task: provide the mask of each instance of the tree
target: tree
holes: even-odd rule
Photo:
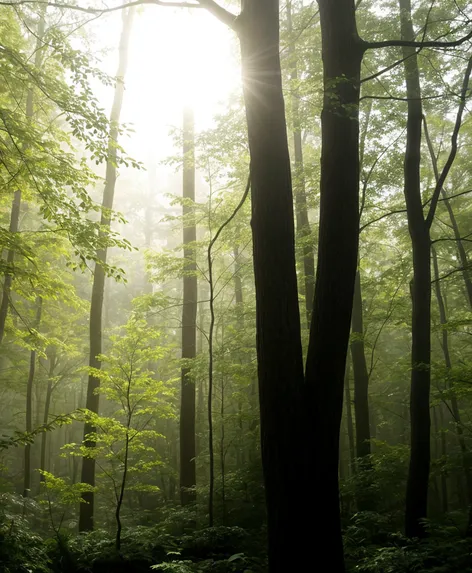
[[[117,146],[118,128],[124,93],[124,80],[127,67],[128,47],[134,13],[133,8],[123,12],[123,26],[121,34],[119,50],[119,59],[114,96],[110,118],[111,128],[108,145],[108,153],[105,188],[103,194],[101,218],[101,234],[106,236],[110,228],[117,171]],[[93,373],[100,369],[100,362],[98,358],[102,351],[102,314],[105,280],[105,268],[107,253],[106,245],[98,251],[93,278],[90,313],[90,356],[89,365],[92,370],[88,379],[86,407],[91,413],[98,414],[99,404],[99,379]],[[93,530],[94,522],[94,493],[92,489],[83,493],[83,499],[84,503],[80,504],[79,531]],[[91,487],[95,486],[95,459],[90,456],[84,456],[82,463],[82,470],[81,481]],[[84,426],[84,441],[87,447],[93,449],[94,441],[91,437],[95,432],[94,426],[87,422]]]
[[[182,318],[182,354],[183,364],[181,376],[180,438],[180,488],[181,504],[185,506],[195,501],[196,497],[195,489],[196,485],[195,412],[195,382],[192,376],[190,365],[196,354],[196,325],[197,303],[196,247],[195,198],[195,146],[193,109],[185,107],[183,117],[183,190],[182,194],[183,236],[183,295]]]

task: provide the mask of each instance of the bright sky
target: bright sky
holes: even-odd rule
[[[185,104],[193,104],[197,130],[209,127],[213,116],[231,93],[240,86],[240,72],[235,34],[202,9],[186,10],[152,6],[146,6],[139,9],[135,17],[130,44],[129,64],[126,80],[126,88],[122,116],[122,121],[133,124],[136,132],[131,141],[124,141],[127,151],[135,158],[146,161],[152,149],[161,160],[171,152],[170,128],[181,126],[182,109]],[[103,16],[96,29],[104,45],[117,47],[121,26],[121,14]],[[116,72],[117,50],[113,49],[103,61],[104,69],[113,76]],[[105,94],[108,109],[112,96],[111,89]]]

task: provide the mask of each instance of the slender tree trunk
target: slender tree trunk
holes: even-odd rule
[[[126,432],[125,447],[123,468],[122,481],[121,479],[120,491],[117,499],[117,503],[115,513],[115,517],[117,525],[115,540],[115,547],[117,552],[119,552],[121,547],[121,536],[122,528],[121,515],[121,510],[123,502],[127,479],[129,456],[129,440],[130,442],[129,433],[131,420],[129,416]]]
[[[303,157],[302,136],[299,105],[298,70],[295,41],[297,37],[293,34],[291,4],[292,0],[288,0],[286,6],[288,37],[288,50],[291,86],[291,102],[294,156],[294,185],[297,241],[301,242],[301,248],[303,255],[304,282],[301,291],[305,298],[305,303],[307,322],[307,327],[310,328],[311,315],[313,307],[314,289],[314,250],[311,237],[311,232],[308,215]]]
[[[472,473],[470,465],[470,456],[464,436],[462,423],[457,398],[455,394],[453,385],[449,381],[449,388],[451,391],[451,408],[455,426],[458,441],[461,454],[467,493],[467,501],[472,512]],[[448,370],[452,367],[452,363],[449,346],[449,339],[447,327],[448,320],[447,319],[446,307],[442,293],[441,287],[438,262],[436,250],[432,247],[432,255],[435,281],[434,282],[435,292],[439,310],[440,320],[442,327],[442,348],[446,367]],[[471,530],[472,522],[470,514],[469,517],[469,531]]]
[[[300,476],[305,474],[303,470],[305,453],[302,444],[303,367],[295,256],[295,240],[292,186],[279,53],[279,11],[278,0],[243,0],[239,31],[241,46],[243,85],[251,160],[252,231],[256,296],[256,320],[262,465],[264,477],[268,525],[268,546],[269,568],[271,573],[302,570],[305,565],[303,555],[290,549],[300,542],[300,528],[294,525],[302,522],[306,508],[293,502],[292,496],[300,487]]]
[[[349,378],[350,368],[349,359],[347,359],[346,364],[344,388],[345,396],[346,420],[348,438],[350,461],[350,474],[354,475],[357,469],[356,458],[356,452],[354,434],[354,430],[350,389],[350,382]]]
[[[0,346],[3,340],[5,331],[5,325],[7,317],[14,271],[15,248],[12,246],[7,250],[6,265],[6,269],[4,275],[4,280],[2,290],[2,297],[0,305]],[[40,17],[36,34],[36,41],[34,63],[35,69],[39,69],[41,65],[43,54],[42,45],[42,40],[44,36],[46,23],[45,20],[46,6],[42,5],[39,9]],[[9,232],[11,236],[11,240],[14,242],[13,236],[18,234],[20,213],[21,207],[22,193],[19,188],[14,194],[10,216]],[[34,96],[33,87],[30,87],[27,92],[26,105],[26,117],[29,122],[34,114],[34,105],[33,100]]]
[[[13,276],[13,269],[15,254],[15,249],[11,246],[7,253],[6,264],[6,269],[4,275],[4,279],[2,291],[2,298],[0,306],[0,344],[2,343],[4,335],[6,320],[8,313]],[[9,232],[13,240],[14,235],[18,233],[19,227],[19,222],[21,203],[21,191],[17,190],[14,194],[14,198],[12,203],[10,219]]]
[[[43,420],[43,424],[46,425],[49,419],[49,414],[51,399],[53,388],[53,381],[54,371],[57,363],[55,350],[54,350],[49,353],[49,362],[48,381],[45,399]],[[41,436],[40,466],[41,471],[46,470],[46,452],[48,432],[43,432]],[[41,481],[44,481],[44,477],[41,473]]]
[[[444,418],[443,405],[439,404],[438,408],[439,412],[440,436],[441,456],[443,460],[447,460],[447,452],[446,431],[444,425]],[[448,513],[449,509],[448,497],[447,480],[447,473],[443,470],[441,473],[441,486],[442,508],[443,513]]]
[[[195,197],[195,155],[194,122],[193,110],[186,108],[183,114],[183,156],[184,160],[183,179],[183,224],[184,266],[183,289],[182,332],[182,358],[188,360],[194,359],[196,355],[196,330],[197,296],[196,255],[195,245],[196,239],[196,229],[194,205]],[[181,505],[187,505],[194,502],[196,498],[196,466],[195,411],[196,399],[195,382],[187,364],[182,368],[181,377],[180,441],[180,479]]]
[[[30,359],[28,379],[27,383],[26,402],[26,421],[25,428],[27,433],[31,433],[32,429],[32,414],[33,386],[35,374],[36,362],[36,350],[35,348],[30,351]],[[24,480],[23,497],[28,497],[31,489],[31,444],[29,443],[25,446],[24,457]],[[36,302],[36,314],[34,328],[37,332],[39,330],[40,326],[42,310],[42,298],[38,295]]]
[[[356,425],[356,452],[357,458],[364,458],[371,454],[370,441],[370,427],[368,394],[369,376],[365,359],[364,336],[362,295],[361,288],[360,271],[358,269],[356,276],[354,295],[352,319],[352,327],[353,339],[351,343],[351,351],[354,379],[354,402]]]
[[[423,213],[420,178],[422,109],[420,82],[415,48],[404,47],[403,52],[408,103],[407,138],[404,166],[404,187],[409,231],[411,239],[413,255],[412,313],[412,335],[410,412],[411,424],[411,450],[407,484],[405,518],[405,532],[408,537],[424,537],[426,532],[422,520],[427,516],[427,503],[430,466],[430,402],[430,312],[431,290],[430,249],[429,229]],[[414,40],[410,0],[400,0],[402,40]]]
[[[101,225],[104,239],[110,228],[111,218],[117,174],[116,162],[117,158],[116,144],[118,136],[118,129],[124,93],[124,82],[127,66],[129,40],[134,12],[133,8],[123,11],[123,24],[119,48],[119,59],[114,96],[110,118],[111,124],[106,172],[106,179],[102,203]],[[97,251],[97,257],[100,262],[95,264],[92,289],[90,316],[90,353],[89,366],[100,370],[101,364],[97,357],[102,353],[102,317],[105,281],[105,270],[103,265],[106,263],[107,251],[106,247]],[[87,492],[82,495],[83,503],[80,504],[79,527],[79,532],[92,530],[94,526],[94,492]],[[86,407],[90,412],[99,413],[99,379],[93,375],[89,375],[86,400]],[[82,460],[81,481],[91,486],[95,486],[95,457],[84,456]],[[86,447],[92,448],[96,445],[93,436],[97,429],[89,422],[84,426],[84,443]]]
[[[469,270],[469,261],[461,236],[455,215],[450,201],[447,196],[445,189],[441,188],[441,194],[442,198],[448,212],[455,239],[459,259],[463,270],[462,273],[469,306],[472,310],[472,282]],[[432,144],[427,125],[426,118],[424,118],[424,129],[425,137],[430,155],[436,182],[438,182],[440,176],[438,168],[437,159]]]

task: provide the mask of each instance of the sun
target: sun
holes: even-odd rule
[[[189,10],[164,8],[156,6],[146,6],[136,14],[131,39],[123,114],[124,121],[131,122],[137,128],[149,129],[152,125],[180,126],[183,106],[188,105],[194,107],[197,129],[203,129],[209,126],[215,113],[234,91],[240,89],[241,82],[235,34],[202,9]]]

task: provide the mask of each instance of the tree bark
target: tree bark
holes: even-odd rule
[[[196,272],[196,228],[194,207],[195,195],[195,154],[194,121],[193,110],[185,108],[183,118],[183,159],[184,163],[183,174],[183,225],[184,267],[183,290],[182,331],[182,358],[188,360],[194,359],[196,354],[197,279]],[[196,399],[195,382],[187,364],[182,368],[181,377],[180,439],[180,482],[181,502],[184,506],[194,502],[196,498],[196,464],[195,411]]]
[[[54,371],[57,363],[55,350],[54,350],[49,353],[49,362],[48,381],[45,399],[43,420],[43,424],[46,425],[49,419],[49,414],[51,399],[53,388],[53,381]],[[40,468],[42,471],[46,470],[46,452],[48,432],[43,432],[41,438],[40,463]],[[44,477],[41,473],[41,482],[44,481]]]
[[[411,390],[410,394],[411,450],[407,484],[405,518],[405,534],[410,537],[424,537],[426,533],[422,520],[426,517],[430,466],[430,346],[430,312],[431,290],[430,249],[429,227],[426,223],[423,211],[420,180],[422,107],[420,83],[416,50],[410,47],[402,47],[408,101],[407,138],[404,165],[404,193],[406,202],[408,225],[412,246],[413,255],[412,316]],[[410,0],[400,0],[401,28],[402,40],[414,40]]]
[[[292,131],[294,151],[294,183],[296,223],[296,233],[297,239],[301,244],[301,248],[303,255],[304,282],[301,291],[305,298],[305,304],[307,323],[307,328],[310,328],[311,315],[313,307],[314,289],[314,250],[311,238],[311,231],[309,223],[304,168],[301,123],[299,106],[298,69],[295,43],[296,39],[293,33],[292,24],[291,0],[288,0],[286,6],[288,37],[288,50],[291,86]]]
[[[456,242],[458,256],[461,264],[467,299],[470,308],[472,309],[472,282],[469,270],[469,261],[461,236],[455,215],[450,201],[443,187],[441,190],[441,196],[448,212],[448,213]],[[436,157],[429,134],[426,119],[424,117],[424,127],[425,137],[430,155],[436,182],[438,182],[440,176]]]
[[[348,438],[350,461],[350,474],[353,475],[356,473],[356,452],[354,434],[354,430],[351,399],[349,374],[350,370],[349,357],[346,361],[345,380],[344,386],[345,398],[346,418]]]
[[[31,433],[32,429],[33,393],[33,387],[36,365],[36,357],[37,353],[34,347],[30,352],[30,359],[28,379],[27,383],[26,402],[26,419],[25,428],[27,433]],[[29,443],[25,446],[24,455],[24,478],[23,497],[28,497],[31,489],[31,444]],[[36,302],[36,314],[34,326],[34,330],[38,331],[40,326],[42,310],[42,298],[38,295]]]
[[[362,296],[360,274],[359,269],[356,274],[352,319],[352,327],[353,339],[351,343],[351,351],[354,379],[354,404],[356,424],[356,452],[357,458],[364,458],[371,454],[370,439],[370,423],[368,394],[369,376],[365,358]]]
[[[117,151],[116,146],[118,135],[118,129],[124,93],[124,79],[127,67],[129,40],[134,12],[133,8],[123,11],[123,23],[119,48],[119,58],[113,102],[110,116],[111,126],[108,149],[108,155],[105,186],[103,195],[101,221],[102,231],[104,238],[110,227],[117,173]],[[100,262],[95,264],[92,289],[90,316],[90,351],[89,366],[100,370],[101,364],[97,357],[102,353],[102,317],[105,281],[105,270],[103,265],[106,263],[107,251],[106,247],[97,252],[97,257]],[[83,503],[80,504],[79,525],[79,532],[93,530],[94,526],[94,491],[82,494]],[[86,400],[86,408],[91,412],[97,414],[99,410],[99,379],[93,375],[89,375]],[[82,462],[81,482],[95,487],[95,460],[93,456],[84,456]],[[93,436],[96,431],[94,425],[88,422],[84,427],[84,444],[91,449],[96,445]]]
[[[5,331],[5,327],[10,301],[11,290],[13,279],[13,268],[15,256],[15,250],[13,246],[7,251],[6,264],[6,268],[2,290],[2,299],[0,305],[0,346],[3,340]],[[35,69],[39,69],[41,65],[43,54],[42,45],[42,40],[44,36],[46,23],[45,18],[46,10],[46,6],[42,5],[39,9],[40,16],[36,33],[36,39],[34,63]],[[10,235],[15,235],[19,229],[19,223],[22,195],[21,189],[19,189],[15,191],[11,209],[9,229]],[[26,99],[26,117],[29,122],[34,114],[34,96],[33,87],[29,87]]]
[[[467,500],[470,508],[472,508],[472,474],[470,464],[470,456],[464,436],[460,412],[458,402],[454,392],[453,384],[449,381],[449,389],[451,392],[451,408],[455,426],[459,447],[461,451],[462,462],[466,486]],[[452,363],[449,346],[449,338],[447,328],[448,323],[445,302],[442,294],[437,256],[436,250],[432,247],[432,254],[435,283],[435,292],[439,310],[440,320],[442,327],[442,348],[446,367],[448,370],[452,367]],[[472,526],[471,516],[469,514],[469,531]]]
[[[260,410],[261,448],[267,511],[269,569],[271,573],[302,570],[304,566],[304,556],[292,550],[300,541],[300,528],[295,525],[302,522],[304,509],[292,499],[293,493],[300,489],[300,476],[304,475],[301,425],[303,397],[303,367],[295,256],[295,240],[292,186],[279,53],[279,11],[278,0],[243,0],[238,29],[241,46],[243,85],[251,163],[251,179],[253,254],[256,292],[256,329]]]
[[[340,523],[338,478],[339,432],[341,418],[345,368],[349,339],[355,278],[357,267],[359,227],[359,99],[360,71],[363,49],[356,27],[354,1],[344,0],[335,3],[330,0],[319,0],[324,76],[324,96],[322,116],[322,140],[319,241],[314,304],[306,368],[306,380],[308,395],[304,401],[312,406],[310,435],[324,436],[318,443],[317,457],[322,465],[316,473],[314,489],[324,494],[318,499],[317,513],[323,517],[316,532],[318,547],[331,546],[330,570],[337,572],[344,571],[343,552]]]

